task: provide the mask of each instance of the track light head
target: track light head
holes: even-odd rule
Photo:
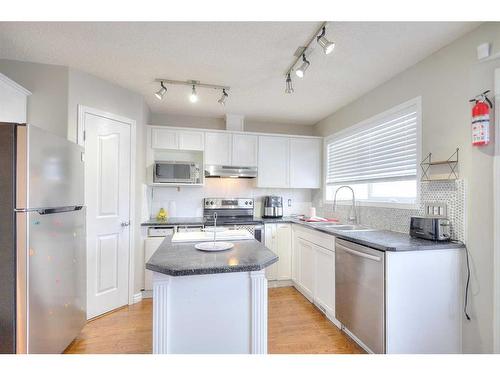
[[[224,106],[227,98],[228,98],[228,93],[227,95],[226,89],[222,89],[222,95],[220,99],[219,98],[218,103]]]
[[[294,92],[294,91],[291,78],[290,75],[290,73],[287,74],[286,82],[286,86],[285,93],[290,94]]]
[[[329,54],[334,51],[335,43],[331,42],[325,37],[326,29],[324,26],[322,29],[321,35],[317,36],[317,43],[322,47],[325,54]]]
[[[155,95],[158,100],[162,100],[163,96],[166,94],[167,90],[163,83],[163,81],[161,81],[160,86],[161,84],[161,88],[155,93]]]
[[[189,97],[189,99],[192,103],[196,103],[198,100],[198,96],[196,90],[195,85],[192,85],[192,91]]]
[[[296,75],[300,78],[303,78],[308,67],[309,67],[310,63],[306,58],[305,53],[302,55],[302,59],[303,61],[299,68],[295,71]]]

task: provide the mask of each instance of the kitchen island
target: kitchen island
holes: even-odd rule
[[[253,239],[233,241],[234,247],[230,250],[218,252],[203,252],[194,248],[195,243],[174,243],[169,235],[145,265],[147,269],[153,271],[153,354],[208,354],[212,353],[267,354],[267,282],[264,269],[277,261],[278,257],[261,243]]]

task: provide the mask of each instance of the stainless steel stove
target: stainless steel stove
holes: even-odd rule
[[[261,242],[264,242],[264,228],[262,220],[256,219],[254,217],[254,202],[253,198],[204,198],[204,203],[203,201],[205,225],[210,226],[214,224],[214,213],[217,213],[217,226],[222,226],[237,229],[247,229],[253,234],[255,238]]]

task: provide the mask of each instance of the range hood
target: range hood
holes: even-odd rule
[[[205,165],[205,177],[209,178],[213,178],[217,177],[222,178],[253,178],[257,177],[257,167],[224,166],[218,165]]]

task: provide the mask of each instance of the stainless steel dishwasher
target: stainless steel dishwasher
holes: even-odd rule
[[[335,257],[335,303],[336,317],[344,327],[374,353],[385,353],[385,347],[385,256],[384,252],[336,238]]]

